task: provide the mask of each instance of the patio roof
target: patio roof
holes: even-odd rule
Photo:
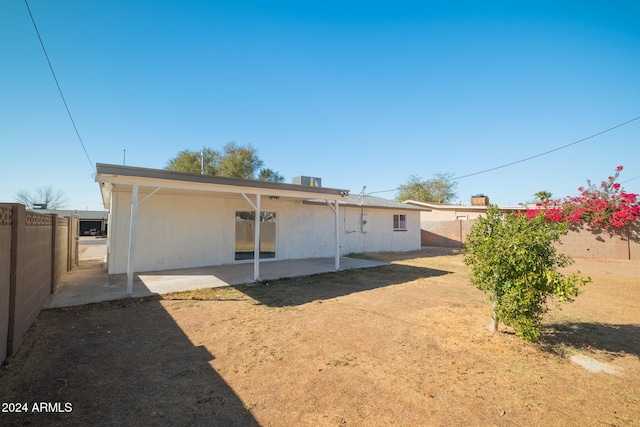
[[[97,163],[96,168],[97,172],[95,180],[100,184],[104,206],[109,209],[111,190],[131,191],[134,184],[138,185],[140,193],[160,192],[164,193],[179,192],[183,194],[188,193],[206,193],[229,197],[239,197],[243,194],[259,194],[263,196],[287,199],[314,199],[337,200],[341,199],[349,194],[349,190],[323,187],[314,187],[295,184],[281,183],[206,175],[172,171]]]
[[[254,281],[260,280],[260,259],[259,255],[261,199],[263,197],[303,200],[314,198],[323,199],[333,212],[335,219],[335,270],[340,270],[339,217],[339,200],[349,195],[349,190],[307,186],[223,177],[135,167],[99,163],[95,166],[97,171],[95,179],[100,185],[104,206],[110,209],[112,191],[131,192],[131,201],[127,277],[127,295],[133,296],[134,259],[137,229],[138,206],[156,194],[207,194],[219,197],[243,197],[255,212],[254,221]]]

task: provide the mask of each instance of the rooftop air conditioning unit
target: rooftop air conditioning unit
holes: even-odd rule
[[[321,187],[321,178],[305,176],[298,176],[292,178],[292,183],[295,184],[304,186],[317,187]]]

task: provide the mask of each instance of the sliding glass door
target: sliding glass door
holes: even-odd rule
[[[235,260],[250,260],[254,259],[254,252],[255,246],[254,242],[255,232],[255,212],[251,211],[237,211],[236,216],[235,243]],[[260,259],[276,258],[276,212],[260,212],[260,240],[259,245]]]

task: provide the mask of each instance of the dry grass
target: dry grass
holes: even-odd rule
[[[318,426],[583,425],[640,426],[640,264],[636,262],[607,262],[579,261],[576,267],[594,278],[574,304],[551,309],[542,342],[528,345],[510,333],[487,334],[488,308],[483,295],[467,284],[468,273],[459,256],[433,250],[398,254],[375,254],[375,258],[393,262],[390,266],[270,282],[257,285],[191,292],[43,312],[20,352],[0,374],[1,401],[60,401],[73,403],[72,414],[1,415],[6,423],[99,424]],[[573,354],[583,354],[621,369],[619,375],[590,372],[569,360]]]

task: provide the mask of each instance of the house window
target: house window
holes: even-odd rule
[[[236,216],[235,245],[235,260],[249,260],[254,259],[255,213],[252,211],[237,211]],[[275,258],[276,254],[276,212],[260,212],[260,240],[259,245],[260,259]]]
[[[407,230],[406,223],[406,215],[402,214],[396,214],[394,215],[393,216],[393,227],[394,231],[405,231]]]

